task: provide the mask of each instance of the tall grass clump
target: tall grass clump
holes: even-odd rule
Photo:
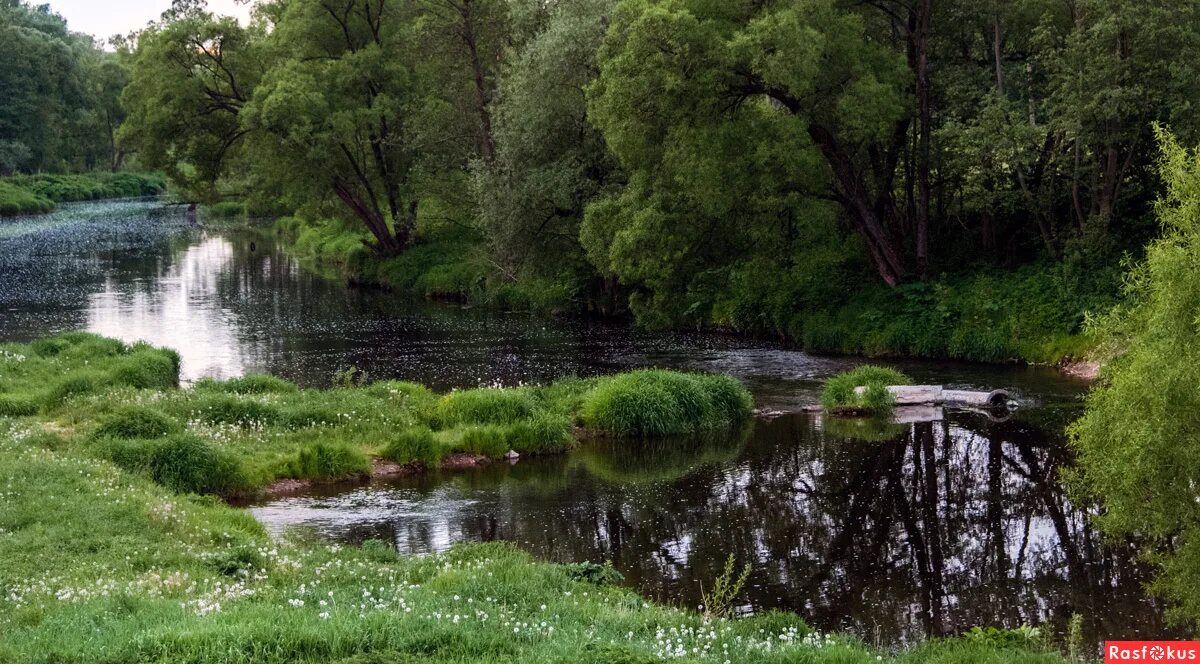
[[[123,406],[101,419],[100,423],[93,435],[97,438],[150,439],[163,437],[180,431],[181,427],[177,421],[157,410],[141,406],[128,405]]]
[[[863,365],[852,370],[835,375],[826,381],[821,397],[821,404],[828,412],[851,413],[865,413],[881,415],[890,413],[895,400],[887,389],[889,385],[911,385],[911,379],[895,369],[873,365]],[[862,394],[855,392],[858,387],[866,388]]]
[[[235,456],[193,436],[183,434],[157,440],[130,440],[108,439],[99,444],[100,453],[122,469],[148,476],[161,485],[177,493],[232,495],[244,490],[250,486],[247,474]]]
[[[245,427],[263,426],[277,422],[280,417],[280,409],[275,405],[252,398],[243,398],[222,394],[204,395],[194,401],[191,407],[191,419],[197,419],[208,424],[230,424]]]
[[[199,391],[212,391],[243,395],[270,394],[282,394],[298,392],[298,388],[295,384],[274,376],[263,374],[247,374],[239,377],[223,380],[208,378],[197,381],[193,388]]]
[[[442,449],[435,439],[434,434],[431,430],[425,427],[413,427],[397,433],[382,451],[381,456],[386,459],[404,465],[412,464],[427,467],[435,467],[442,458]]]
[[[31,416],[37,414],[38,410],[37,402],[30,398],[14,395],[10,395],[0,394],[0,417],[18,417]]]
[[[750,396],[744,387],[703,375],[661,370],[640,370],[601,379],[583,401],[581,416],[584,425],[598,433],[623,436],[654,436],[682,434],[731,426],[750,414]]]
[[[434,422],[442,427],[452,427],[460,425],[485,424],[505,424],[533,417],[537,410],[538,405],[529,390],[522,388],[481,388],[452,392],[442,397],[437,404],[433,416]]]
[[[357,450],[345,444],[319,442],[301,449],[287,465],[285,473],[290,477],[305,479],[324,480],[350,477],[356,475],[367,475],[370,470],[370,463],[366,456]]]

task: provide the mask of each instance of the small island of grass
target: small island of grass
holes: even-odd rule
[[[826,381],[821,397],[821,404],[827,413],[842,415],[861,415],[884,416],[892,412],[895,400],[887,387],[891,385],[908,385],[912,382],[908,376],[892,368],[873,365],[862,365],[850,371],[837,374]]]

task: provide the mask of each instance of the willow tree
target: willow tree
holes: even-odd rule
[[[1194,624],[1200,623],[1200,598],[1195,591],[1200,582],[1200,501],[1196,501],[1200,477],[1200,330],[1196,315],[1200,308],[1200,152],[1183,149],[1171,136],[1160,133],[1163,154],[1159,170],[1168,187],[1156,206],[1164,235],[1149,246],[1144,263],[1135,268],[1127,282],[1126,302],[1097,323],[1096,331],[1105,342],[1106,362],[1100,385],[1088,395],[1086,414],[1070,428],[1072,441],[1079,453],[1080,480],[1089,493],[1103,501],[1102,526],[1111,536],[1138,539],[1164,569],[1156,584],[1176,601],[1183,617]]]
[[[897,168],[909,123],[909,73],[903,55],[867,35],[862,17],[840,10],[831,0],[800,3],[726,4],[681,0],[624,0],[614,14],[608,37],[599,54],[600,76],[590,91],[590,112],[613,151],[650,199],[666,200],[682,187],[695,189],[697,175],[703,180],[702,198],[712,211],[745,219],[755,215],[762,203],[738,185],[757,170],[761,185],[791,199],[766,213],[779,219],[805,214],[823,199],[838,203],[884,282],[896,285],[909,271],[902,240],[908,226],[895,197]],[[692,224],[694,206],[671,211],[659,207],[658,222],[669,235]],[[752,238],[739,238],[735,231],[720,237],[732,245]],[[628,229],[615,229],[614,248]],[[748,172],[730,167],[749,160]],[[643,217],[656,206],[641,205]]]
[[[238,156],[247,133],[240,123],[240,112],[247,103],[263,73],[262,33],[258,27],[243,27],[234,18],[218,17],[199,9],[169,14],[139,35],[129,82],[121,98],[129,114],[121,129],[121,140],[137,151],[142,165],[163,171],[189,196],[202,199],[215,197],[217,183]]]
[[[420,55],[411,49],[413,22],[409,3],[398,0],[296,0],[286,4],[268,40],[272,63],[242,114],[241,130],[251,132],[250,159],[257,175],[296,207],[333,197],[342,204],[339,211],[362,223],[372,236],[371,247],[381,254],[394,255],[403,251],[414,239],[419,199],[412,178],[418,152],[421,95],[411,62]]]

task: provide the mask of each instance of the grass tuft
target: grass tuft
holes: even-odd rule
[[[822,406],[829,412],[851,412],[884,415],[891,413],[894,401],[891,394],[886,388],[890,385],[910,385],[912,380],[899,371],[886,367],[871,365],[863,365],[850,371],[835,375],[827,380],[823,389],[821,399]],[[864,393],[860,395],[855,391],[859,387],[865,387]]]

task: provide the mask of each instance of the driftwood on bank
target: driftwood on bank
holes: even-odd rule
[[[987,392],[944,389],[941,385],[915,385],[913,386],[888,386],[887,388],[892,395],[896,406],[951,406],[992,409],[1008,408],[1010,401],[1010,397],[1007,391],[1000,389]],[[856,394],[862,395],[867,388],[860,386],[855,389]]]

